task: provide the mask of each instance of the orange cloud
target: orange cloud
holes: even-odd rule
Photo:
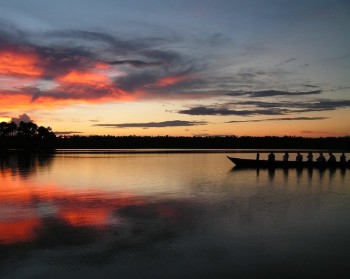
[[[4,50],[0,52],[0,75],[19,76],[23,76],[38,77],[43,74],[43,69],[39,65],[39,60],[38,56],[32,53],[22,53],[11,50]]]
[[[127,91],[116,88],[110,84],[100,83],[95,84],[75,83],[62,83],[55,88],[47,91],[33,90],[34,89],[29,87],[16,91],[0,90],[1,110],[20,112],[35,109],[54,109],[79,103],[94,104],[102,104],[111,101],[131,101],[139,98],[142,94],[142,92],[138,92],[131,94]]]
[[[0,52],[0,78],[2,75],[2,82],[0,88],[0,94],[2,109],[9,111],[13,110],[20,111],[31,109],[52,109],[82,102],[87,103],[98,104],[113,101],[132,101],[150,94],[153,86],[164,87],[169,86],[190,79],[190,76],[182,75],[167,76],[162,78],[150,85],[131,92],[119,85],[108,77],[116,70],[103,62],[97,62],[87,70],[69,68],[65,71],[52,71],[60,76],[53,77],[52,83],[48,87],[46,79],[40,79],[47,76],[46,70],[51,69],[56,65],[47,66],[45,61],[40,61],[40,55],[33,52],[18,51],[5,49]]]
[[[16,113],[34,109],[52,109],[72,104],[72,100],[63,100],[65,99],[55,101],[51,98],[47,98],[39,99],[34,102],[32,100],[32,95],[24,91],[26,90],[21,90],[21,92],[10,92],[6,91],[0,92],[1,108],[7,111],[15,111]]]
[[[110,65],[103,63],[98,63],[95,65],[96,69],[101,70],[106,70],[110,69]]]
[[[70,100],[71,104],[79,100],[88,103],[102,103],[115,100],[122,101],[130,101],[135,99],[139,94],[135,93],[131,94],[128,92],[117,87],[104,72],[110,67],[104,64],[99,63],[95,65],[95,71],[82,72],[82,71],[73,70],[67,73],[67,74],[56,79],[56,82],[59,84],[51,93],[57,92],[57,94],[50,94],[50,92],[39,98],[40,100],[49,99],[53,102],[59,102],[62,100]]]
[[[188,76],[184,76],[185,75],[181,76],[170,76],[164,77],[157,81],[156,84],[158,86],[168,86],[184,81],[188,80],[192,77]]]
[[[104,74],[92,72],[86,72],[70,71],[68,74],[62,77],[58,78],[58,81],[63,82],[79,84],[91,84],[93,85],[98,84],[102,84],[106,85],[110,83],[109,79]]]

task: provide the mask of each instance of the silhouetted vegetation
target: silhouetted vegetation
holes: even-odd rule
[[[231,136],[192,137],[155,136],[102,136],[71,136],[69,137],[58,137],[56,143],[56,148],[91,148],[126,149],[143,148],[190,149],[325,149],[350,150],[350,137],[307,138],[290,136],[278,137],[270,137],[272,136],[261,137],[241,136],[243,137]]]
[[[42,148],[59,149],[134,149],[142,148],[147,149],[252,149],[320,149],[339,150],[346,151],[350,150],[350,137],[331,137],[309,138],[290,136],[279,137],[273,136],[258,137],[246,136],[218,136],[196,137],[154,136],[62,136],[56,137],[54,133],[50,127],[39,126],[32,122],[20,122],[18,126],[13,122],[0,122],[0,148],[5,149],[13,148],[22,149],[38,149]]]
[[[0,148],[19,148],[24,149],[39,148],[55,148],[55,141],[56,137],[51,128],[49,127],[38,126],[38,125],[32,122],[23,122],[21,121],[18,125],[14,122],[0,122]]]

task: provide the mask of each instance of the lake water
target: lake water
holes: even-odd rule
[[[332,278],[347,278],[350,254],[350,170],[299,170],[233,169],[232,163],[225,157],[232,152],[208,153],[172,153],[85,151],[58,151],[52,154],[0,153],[0,278],[292,278],[328,276]],[[255,158],[255,153],[235,153],[235,156]]]

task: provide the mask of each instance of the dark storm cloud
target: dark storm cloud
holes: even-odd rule
[[[284,96],[295,96],[314,95],[318,95],[322,93],[322,90],[304,91],[297,91],[293,92],[289,91],[269,90],[265,90],[261,91],[249,91],[245,92],[241,91],[235,92],[231,92],[226,95],[230,96],[234,96],[236,97],[240,96],[257,97],[265,97]]]
[[[185,97],[183,98],[189,97],[194,98],[198,95],[198,98],[204,98],[213,96],[220,95],[220,90],[208,90],[208,84],[205,80],[200,78],[193,77],[188,79],[186,79],[163,87],[153,88],[152,87],[153,93],[151,94],[157,97],[161,97],[165,95],[169,96],[180,97]]]
[[[264,119],[246,120],[237,120],[226,122],[227,123],[239,123],[254,122],[258,122],[277,121],[302,121],[317,120],[321,120],[328,119],[328,117],[284,117],[280,118],[276,118]]]
[[[338,86],[329,90],[332,91],[341,91],[345,90],[350,89],[350,86]]]
[[[318,101],[295,102],[274,102],[252,101],[243,101],[232,103],[228,103],[209,107],[201,106],[196,106],[177,111],[177,113],[190,115],[223,116],[231,116],[229,115],[242,116],[267,115],[286,115],[292,113],[303,113],[316,111],[318,112],[350,107],[350,100],[340,100],[336,101],[330,100],[316,100]],[[320,120],[325,118],[323,117],[317,118],[303,117],[299,117],[295,118],[278,118],[281,120]],[[232,106],[241,108],[239,110],[232,108]],[[255,120],[252,122],[260,122],[260,120]]]
[[[7,45],[9,44],[13,44],[15,42],[21,44],[25,37],[25,33],[4,21],[0,20],[0,48],[2,48]]]
[[[38,61],[38,66],[42,72],[39,79],[53,80],[61,84],[54,89],[42,89],[33,87],[10,89],[12,95],[17,93],[30,95],[33,102],[42,97],[48,97],[52,99],[96,99],[110,95],[116,98],[120,89],[129,94],[138,89],[143,89],[145,97],[153,95],[163,97],[170,93],[184,92],[189,93],[183,89],[191,90],[194,83],[190,81],[193,75],[204,69],[196,59],[191,59],[182,53],[163,46],[160,50],[156,44],[162,41],[160,37],[153,40],[149,38],[123,39],[100,32],[66,30],[30,35],[37,39],[35,45],[30,37],[20,36],[20,32],[13,28],[14,32],[7,31],[0,21],[0,51],[6,47],[15,53],[37,57]],[[74,71],[84,73],[95,69],[98,63],[123,66],[133,66],[126,68],[122,68],[126,75],[112,78],[109,86],[94,86],[90,84],[67,84],[61,78]],[[170,40],[164,37],[164,41]]]
[[[270,80],[282,79],[286,77],[291,73],[280,68],[270,68],[266,67],[262,68],[252,67],[248,67],[250,68],[243,68],[239,70],[231,77],[235,82],[239,82],[260,83],[266,79]]]
[[[83,71],[92,67],[93,67],[96,62],[97,57],[91,52],[87,50],[82,47],[52,47],[54,48],[46,47],[40,47],[36,49],[36,53],[40,54],[44,69],[44,73],[43,78],[52,79],[56,77],[61,76],[73,70]]]
[[[184,39],[173,34],[156,37],[137,37],[130,35],[113,35],[103,32],[99,32],[79,30],[64,30],[27,34],[9,23],[0,21],[0,51],[6,47],[25,54],[35,54],[38,58],[38,67],[44,72],[36,79],[52,80],[59,84],[55,89],[32,88],[13,89],[10,93],[29,94],[34,102],[41,97],[46,97],[54,99],[69,99],[73,100],[84,99],[91,100],[109,96],[118,98],[118,93],[131,94],[138,90],[142,93],[140,98],[194,98],[201,97],[205,98],[222,95],[249,97],[307,96],[321,94],[323,90],[303,91],[264,90],[258,91],[232,91],[232,88],[252,86],[253,89],[265,84],[264,80],[279,77],[287,73],[283,71],[274,69],[243,68],[233,75],[225,73],[208,76],[209,72],[219,65],[211,60],[181,48],[176,48],[176,44]],[[276,108],[271,110],[236,110],[217,108],[194,108],[180,111],[180,113],[194,115],[277,115],[287,113],[287,109],[282,109],[284,105],[263,103],[256,107],[271,108]],[[62,81],[64,76],[71,72],[87,73],[103,71],[95,66],[100,63],[110,65],[110,69],[117,65],[124,75],[113,76],[113,71],[108,75],[103,72],[109,85],[72,84]],[[212,38],[216,44],[227,44],[220,34],[214,34]],[[336,104],[324,104],[325,110],[341,106]],[[316,110],[323,110],[322,106],[318,107],[314,104],[305,108]],[[301,110],[306,109],[296,103],[292,106]],[[284,61],[285,64],[296,59],[292,58]]]
[[[134,60],[116,60],[118,61],[114,61],[108,62],[108,64],[113,65],[120,65],[127,64],[136,67],[145,67],[156,66],[160,66],[164,64],[163,62],[159,61],[150,61]]]
[[[336,100],[322,99],[320,100],[315,100],[300,102],[275,102],[253,101],[241,101],[229,104],[233,105],[248,106],[254,106],[258,108],[284,108],[295,112],[295,109],[298,109],[297,112],[317,111],[330,110],[334,110],[340,108],[345,108],[350,107],[350,100]]]
[[[83,100],[94,100],[99,99],[103,97],[107,97],[112,95],[111,93],[111,89],[107,87],[103,87],[99,88],[93,87],[86,85],[70,85],[66,86],[62,86],[59,90],[52,90],[47,92],[46,95],[42,94],[42,96],[50,97],[56,99],[60,99],[81,100],[83,95]]]
[[[350,107],[350,100],[329,100],[325,99],[323,100],[319,100],[314,102],[303,104],[308,108],[318,110],[333,110],[339,108],[345,108]],[[302,103],[299,104],[302,105]]]
[[[290,108],[291,107],[295,108],[296,107],[300,107],[301,103],[285,102],[273,102],[255,101],[238,101],[236,102],[228,103],[228,105],[250,106],[253,106],[259,108],[286,108],[286,107]]]
[[[307,84],[303,84],[301,85],[307,87],[312,88],[319,88],[319,86]]]
[[[127,91],[131,91],[131,92],[142,87],[152,84],[158,80],[160,76],[155,72],[145,71],[143,72],[131,74],[117,78],[115,81],[116,86],[122,89]]]
[[[142,37],[129,38],[108,34],[109,33],[78,30],[63,30],[47,33],[45,38],[49,37],[58,45],[71,45],[81,47],[82,45],[89,47],[97,52],[102,49],[106,51],[102,55],[112,58],[117,57],[119,58],[106,63],[118,65],[121,64],[129,64],[136,67],[147,66],[154,66],[172,62],[180,57],[180,55],[174,51],[168,50],[161,50],[157,49],[159,45],[172,41],[172,38],[164,37]],[[139,57],[146,59],[147,60],[140,60]]]
[[[59,75],[64,69],[69,70],[77,68],[88,69],[92,63],[102,61],[111,65],[117,65],[128,64],[135,67],[160,66],[169,66],[177,68],[183,63],[186,63],[187,59],[181,54],[170,49],[158,49],[159,44],[172,40],[166,37],[138,38],[122,38],[101,32],[86,31],[80,30],[63,30],[47,32],[35,34],[24,36],[25,32],[6,22],[0,21],[0,48],[4,46],[9,46],[16,50],[25,47],[30,51],[37,54],[49,73],[49,76]],[[33,44],[33,36],[37,40]]]
[[[152,49],[148,49],[146,50],[140,51],[140,54],[151,59],[153,59],[166,62],[170,64],[176,61],[178,61],[182,59],[182,56],[178,53],[172,50],[166,50]]]
[[[196,77],[199,75],[205,70],[207,70],[207,65],[198,59],[194,59],[182,53],[171,50],[166,50],[151,49],[138,53],[138,55],[142,55],[147,62],[144,67],[140,67],[141,63],[134,69],[129,70],[127,75],[118,77],[114,79],[115,85],[123,90],[130,91],[141,89],[146,92],[146,97],[162,98],[176,95],[180,96],[188,94],[195,95],[194,91],[198,92],[203,90],[208,92],[208,82]]]
[[[50,38],[58,43],[58,42],[65,43],[69,42],[70,44],[74,43],[80,45],[84,42],[88,44],[98,44],[104,44],[105,46],[109,46],[111,50],[119,54],[125,54],[129,52],[143,49],[150,44],[148,40],[136,39],[121,39],[115,36],[102,32],[98,32],[79,30],[60,30],[62,31],[57,31],[46,33],[46,38]]]
[[[109,124],[95,124],[91,126],[97,126],[111,128],[152,128],[173,127],[180,127],[189,126],[204,125],[208,123],[204,121],[189,121],[177,120],[173,120],[171,121],[157,122],[137,123],[129,123]]]
[[[172,91],[168,90],[170,89],[174,90],[173,86],[177,84],[184,78],[200,72],[203,67],[196,61],[194,61],[187,57],[171,50],[163,50],[151,49],[135,53],[139,56],[143,56],[150,63],[143,60],[120,60],[116,61],[116,64],[129,64],[139,69],[132,70],[128,72],[128,75],[122,76],[115,78],[115,85],[123,90],[130,91],[134,91],[138,89],[147,89],[152,91],[152,94],[159,92],[166,94]],[[161,81],[169,77],[176,79],[180,80],[173,83],[166,83]],[[152,69],[145,68],[153,65]],[[160,81],[160,85],[156,83]]]
[[[259,77],[267,75],[267,73],[265,71],[252,68],[248,68],[250,69],[242,69],[238,71],[235,75],[237,77],[233,77],[234,79],[239,80],[246,81],[250,81],[254,79],[261,78]]]
[[[38,33],[31,33],[26,36],[21,36],[21,31],[13,27],[9,32],[0,21],[0,50],[5,43],[18,53],[33,54],[38,58],[39,66],[42,71],[40,79],[53,80],[60,83],[60,87],[53,89],[23,88],[28,91],[22,91],[21,94],[27,94],[32,96],[32,102],[41,97],[48,97],[54,99],[96,99],[110,95],[116,97],[118,89],[130,94],[139,89],[144,98],[191,97],[208,97],[229,92],[228,87],[237,81],[229,77],[198,77],[205,72],[209,71],[213,65],[198,56],[191,55],[180,48],[174,49],[174,44],[182,40],[174,35],[165,35],[164,38],[158,37],[144,37],[134,38],[130,35],[124,38],[102,32],[98,32],[79,30],[62,30]],[[79,84],[63,84],[62,77],[74,71],[82,73],[94,71],[99,62],[113,66],[120,66],[125,75],[119,76],[108,76],[111,82],[108,88],[104,87]],[[251,70],[251,74],[258,76],[266,73],[258,70]],[[220,44],[221,40],[215,35],[216,44]],[[238,73],[237,79],[243,79]]]
[[[287,111],[278,108],[274,109],[262,110],[258,109],[250,110],[235,110],[227,108],[219,107],[211,107],[197,106],[199,107],[194,107],[187,109],[178,111],[178,113],[182,114],[193,115],[199,115],[226,116],[233,115],[242,116],[263,115],[282,115],[286,114]]]
[[[45,90],[33,87],[11,89],[11,94],[27,94],[35,101],[42,97],[47,97],[53,99],[68,99],[72,100],[83,99],[91,100],[107,96],[118,97],[118,91],[122,90],[126,93],[130,93],[141,88],[146,98],[152,95],[156,97],[164,97],[178,92],[186,93],[193,88],[194,83],[190,81],[193,75],[199,72],[203,69],[199,62],[179,52],[167,48],[158,49],[154,41],[144,38],[131,40],[121,39],[99,32],[75,31],[60,31],[45,33],[37,35],[38,39],[35,44],[28,38],[18,35],[20,32],[1,32],[5,28],[0,28],[0,51],[5,48],[22,55],[30,55],[38,58],[38,66],[42,72],[39,79],[53,80],[61,84],[57,88]],[[109,86],[94,86],[90,84],[70,84],[63,82],[61,78],[74,71],[82,73],[93,71],[98,63],[123,66],[124,65],[133,67],[121,68],[126,74],[122,76],[112,78]],[[46,39],[46,44],[40,44],[40,37]],[[7,95],[6,91],[1,93]]]
[[[62,85],[57,88],[50,90],[42,90],[36,87],[26,87],[19,91],[23,96],[25,94],[30,96],[32,103],[43,97],[52,99],[57,100],[81,100],[82,98],[85,100],[91,100],[91,101],[105,97],[109,97],[111,96],[118,97],[119,91],[116,89],[112,89],[108,87],[96,87],[88,85],[82,84],[69,84],[65,85]],[[12,94],[14,92],[8,92],[8,94]]]
[[[23,88],[19,88],[12,90],[8,90],[5,92],[1,92],[1,96],[9,96],[19,94],[23,96],[24,95],[28,96],[31,98],[31,102],[36,102],[39,98],[43,97],[47,97],[53,99],[61,100],[66,99],[79,99],[78,95],[75,97],[71,92],[65,91],[56,90],[44,91],[37,87],[21,87]]]
[[[91,67],[96,61],[96,56],[93,52],[82,46],[56,45],[44,46],[46,45],[41,45],[37,42],[33,43],[30,35],[22,31],[11,24],[0,21],[0,50],[7,50],[24,55],[34,55],[38,57],[38,66],[43,69],[44,72],[42,78],[47,79],[51,79],[64,74],[72,70],[82,70]]]
[[[70,69],[83,70],[88,69],[98,62],[102,62],[111,65],[128,65],[133,67],[125,69],[126,75],[113,78],[114,83],[113,88],[131,92],[139,89],[143,89],[152,93],[162,93],[163,98],[169,91],[165,90],[175,85],[190,75],[200,72],[203,68],[197,60],[188,57],[180,52],[165,48],[159,49],[157,43],[169,41],[169,38],[154,38],[151,40],[147,38],[123,39],[100,32],[94,32],[68,30],[64,31],[51,32],[49,36],[62,39],[59,43],[62,46],[54,48],[42,47],[39,51],[46,62],[46,74],[48,78],[57,75],[63,75],[65,70]],[[63,39],[82,41],[80,40],[84,40],[88,42],[82,48],[82,44],[72,45],[68,48]],[[188,86],[189,82],[177,88],[171,88],[172,92],[176,89],[180,91],[184,86]],[[163,82],[168,77],[173,78],[174,82]],[[98,49],[105,49],[104,54],[100,55]],[[100,44],[110,46],[105,48]]]
[[[154,69],[131,71],[128,75],[115,78],[115,86],[123,90],[132,91],[140,89],[148,90],[153,96],[161,96],[170,95],[174,92],[181,93],[183,89],[193,89],[194,84],[198,83],[198,79],[194,78],[197,73],[201,71],[201,66],[191,61],[186,61],[186,59],[180,59],[177,61],[172,61],[172,65],[170,68],[165,60],[163,67],[158,67]],[[174,80],[169,82],[169,79]]]

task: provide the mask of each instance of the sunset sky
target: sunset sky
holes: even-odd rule
[[[213,135],[255,135],[339,136],[350,135],[349,115],[350,111],[350,1],[346,0],[180,0],[173,1],[163,0],[0,0],[0,121],[30,119],[39,125],[50,126],[59,134],[102,135],[173,135],[190,136]]]

